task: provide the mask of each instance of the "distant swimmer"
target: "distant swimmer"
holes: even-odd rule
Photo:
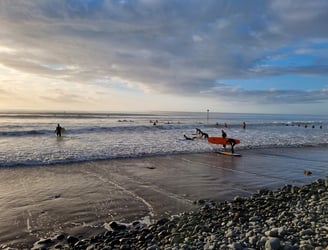
[[[158,120],[157,120],[153,122],[153,126],[156,126],[158,124]]]
[[[245,120],[242,125],[243,129],[246,129],[246,125]]]
[[[57,123],[57,126],[55,130],[55,132],[58,138],[58,135],[60,137],[61,136],[61,132],[62,128],[59,123],[58,125]]]

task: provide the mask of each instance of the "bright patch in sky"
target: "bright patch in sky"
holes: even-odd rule
[[[327,114],[328,99],[328,0],[300,0],[295,2],[282,0],[229,1],[217,0],[204,1],[126,0],[37,0],[31,1],[1,0],[0,8],[0,109],[33,109],[107,111],[139,111],[156,110],[201,111],[209,109],[214,112],[312,113]]]

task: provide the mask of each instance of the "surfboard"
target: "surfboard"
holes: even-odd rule
[[[218,152],[219,154],[231,156],[235,156],[240,157],[241,155],[242,154],[228,152],[224,151],[220,152]]]
[[[63,127],[61,127],[61,132],[62,134],[65,133],[65,128]]]
[[[212,143],[213,144],[220,144],[224,145],[231,144],[228,142],[232,140],[236,143],[234,144],[240,144],[240,140],[231,138],[215,137],[208,137],[208,142]]]

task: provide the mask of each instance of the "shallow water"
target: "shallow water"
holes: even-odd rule
[[[274,189],[287,184],[302,185],[324,177],[328,176],[328,162],[327,147],[303,147],[301,148],[262,149],[240,151],[243,157],[234,157],[219,155],[215,153],[189,154],[182,154],[131,159],[95,161],[73,164],[30,167],[4,167],[0,169],[1,180],[0,185],[0,245],[14,245],[19,248],[30,247],[33,242],[41,238],[46,238],[60,233],[85,234],[91,234],[104,229],[109,221],[116,220],[128,223],[137,220],[151,221],[187,210],[195,209],[194,200],[207,199],[219,200],[230,199],[236,195],[247,196],[261,188],[269,188]],[[313,174],[309,176],[304,175],[304,170],[310,170]]]
[[[229,137],[240,139],[241,143],[237,149],[276,147],[276,148],[289,146],[293,147],[328,145],[328,121],[326,116],[276,115],[248,114],[210,113],[208,120],[206,113],[179,113],[175,112],[161,113],[135,114],[113,113],[106,114],[88,113],[64,113],[60,114],[48,113],[15,114],[7,113],[0,113],[0,166],[12,166],[49,165],[59,163],[69,163],[105,159],[126,158],[183,153],[191,153],[210,152],[216,147],[205,140],[186,141],[182,135],[194,136],[196,126],[211,136],[220,136],[222,127],[226,131]],[[62,138],[57,138],[54,132],[57,122],[67,129]],[[242,129],[242,121],[247,122],[247,129]],[[228,124],[229,128],[224,128],[224,123]],[[157,126],[152,124],[157,120]]]

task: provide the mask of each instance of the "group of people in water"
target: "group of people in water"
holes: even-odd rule
[[[196,132],[193,137],[188,137],[188,136],[184,134],[184,138],[187,140],[203,139],[207,139],[209,138],[208,134],[202,131],[201,129],[197,128],[196,127]],[[226,144],[224,144],[222,144],[224,149],[226,149],[226,145],[227,144],[230,145],[231,145],[231,150],[233,154],[234,152],[234,147],[236,143],[236,141],[234,139],[228,138],[227,137],[227,133],[222,129],[221,130],[221,137],[223,138],[227,138]]]
[[[186,135],[184,135],[184,138],[188,140],[201,139],[207,139],[209,137],[207,133],[203,132],[201,129],[197,128],[196,127],[196,132],[193,137],[189,137]],[[221,130],[221,137],[225,138],[227,137],[227,133],[222,129]],[[245,129],[246,129],[246,124],[245,120],[242,124],[242,128]],[[228,128],[228,127],[227,123],[224,123],[224,128]],[[216,125],[219,126],[218,122]]]
[[[196,132],[193,137],[190,137],[184,134],[184,138],[187,140],[204,139],[208,139],[209,137],[209,135],[198,128],[196,128]],[[224,149],[226,149],[226,144],[230,145],[231,147],[231,152],[234,153],[234,147],[236,144],[237,143],[235,139],[228,138],[227,137],[227,134],[224,129],[221,129],[221,136],[222,138],[226,138],[228,139],[226,141],[223,145],[222,143]],[[242,124],[242,128],[245,129],[246,129],[246,124],[245,120]],[[228,128],[228,126],[226,122],[224,125],[224,128]],[[218,122],[216,125],[219,126]]]
[[[306,124],[305,123],[304,128],[308,128],[308,126],[310,125]],[[286,126],[294,126],[294,124],[289,125],[291,124],[286,124]],[[321,129],[324,127],[321,125],[318,127]],[[313,130],[315,127],[315,125],[310,126],[312,127]],[[296,125],[299,127],[301,127],[301,124]]]

